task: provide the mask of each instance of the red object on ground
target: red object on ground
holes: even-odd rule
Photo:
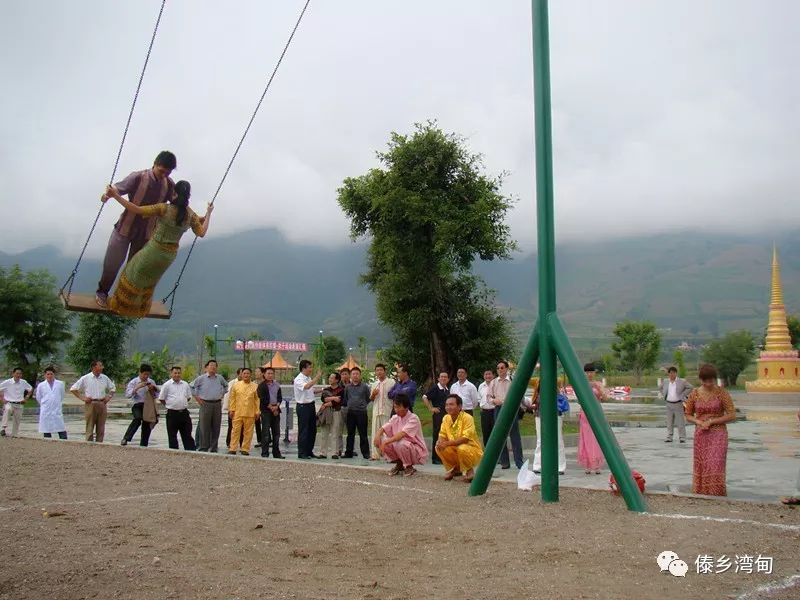
[[[633,477],[641,492],[644,493],[645,491],[645,485],[646,481],[643,475],[634,469],[632,472]],[[609,485],[613,494],[615,495],[619,495],[620,491],[615,479],[612,473],[610,476]]]

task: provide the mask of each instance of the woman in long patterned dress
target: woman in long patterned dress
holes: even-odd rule
[[[692,492],[696,494],[719,496],[726,496],[726,463],[728,444],[728,436],[726,423],[736,421],[735,408],[728,392],[716,384],[717,372],[714,366],[706,364],[699,369],[699,376],[702,386],[693,390],[688,397],[685,406],[685,414],[687,421],[695,424],[694,441],[693,479]]]
[[[579,415],[578,463],[585,468],[585,474],[589,474],[593,471],[597,474],[601,473],[601,467],[604,461],[604,456],[601,448],[595,436],[583,409]],[[595,368],[593,363],[589,363],[584,366],[584,370],[593,392],[597,400],[601,402],[607,398],[607,394],[604,389],[601,383],[594,381]]]
[[[158,282],[177,256],[178,243],[183,234],[190,228],[199,237],[204,237],[207,232],[213,205],[209,204],[205,215],[202,219],[187,206],[191,191],[189,181],[179,181],[175,186],[175,192],[168,205],[164,203],[147,206],[138,206],[122,197],[113,186],[108,186],[107,194],[132,213],[146,217],[156,217],[158,220],[152,236],[145,246],[128,261],[121,275],[116,290],[108,302],[108,306],[111,311],[122,316],[138,318],[144,317],[149,313],[154,290]]]

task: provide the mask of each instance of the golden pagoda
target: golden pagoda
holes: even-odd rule
[[[765,347],[757,361],[758,367],[757,372],[758,380],[746,383],[747,392],[763,393],[800,392],[800,358],[797,350],[792,347],[787,321],[780,277],[780,269],[776,250],[773,246],[771,294],[768,326]]]
[[[338,367],[338,371],[345,368],[350,369],[357,368],[361,368],[359,364],[355,360],[352,354],[349,354],[347,359],[343,364]]]

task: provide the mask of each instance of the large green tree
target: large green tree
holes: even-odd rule
[[[505,315],[492,304],[493,294],[470,270],[474,260],[507,259],[515,247],[504,219],[512,201],[501,193],[502,176],[489,177],[483,173],[482,157],[467,150],[464,138],[455,134],[443,132],[434,122],[416,125],[411,135],[392,134],[386,151],[377,153],[381,166],[359,177],[347,178],[338,192],[339,204],[351,222],[351,239],[369,238],[368,266],[361,280],[375,294],[378,317],[394,332],[396,343],[387,353],[387,358],[407,363],[418,380],[439,370],[453,371],[458,366],[465,366],[475,373],[509,355],[512,349],[510,329]]]
[[[703,352],[703,360],[714,365],[726,384],[730,386],[735,386],[739,375],[753,360],[755,353],[755,341],[750,331],[741,330],[730,332],[721,339],[712,341]]]
[[[611,347],[623,370],[632,371],[636,378],[636,382],[640,383],[643,372],[654,367],[656,363],[661,345],[661,336],[654,323],[645,321],[626,321],[617,323],[613,332],[617,339]]]
[[[68,349],[67,358],[70,363],[80,374],[88,372],[92,361],[101,360],[104,365],[104,372],[114,380],[129,376],[129,363],[125,355],[125,343],[130,329],[136,324],[136,320],[123,318],[109,314],[80,314],[77,335]]]
[[[32,383],[36,381],[44,360],[48,359],[57,353],[61,344],[70,338],[69,315],[58,300],[55,281],[51,274],[45,270],[23,272],[17,265],[9,269],[0,268],[0,346],[8,363],[23,369],[25,378]]]

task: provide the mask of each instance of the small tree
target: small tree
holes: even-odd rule
[[[253,367],[253,352],[255,351],[244,349],[243,351],[244,357],[244,365],[252,371]],[[261,339],[260,333],[253,331],[248,334],[245,341],[245,347],[246,349],[246,341],[255,341]]]
[[[602,355],[601,359],[599,361],[603,367],[598,369],[598,361],[594,361],[596,368],[606,374],[613,372],[616,368],[616,361],[615,356],[611,353],[607,353]]]
[[[128,373],[128,362],[125,356],[125,342],[130,329],[136,325],[136,320],[123,318],[110,314],[80,314],[76,338],[67,350],[67,361],[80,373],[88,373],[92,361],[101,360],[104,365],[104,372],[114,380],[124,378]]]
[[[148,364],[152,369],[152,378],[159,385],[166,381],[170,376],[170,368],[176,364],[175,357],[166,345],[158,352],[152,351],[148,353],[137,352],[132,355],[128,362],[128,372],[132,378],[138,371],[141,364]]]
[[[632,371],[636,378],[637,385],[641,382],[641,377],[644,371],[655,367],[661,344],[661,336],[652,322],[625,321],[617,324],[613,332],[619,340],[612,344],[612,349],[622,369]]]
[[[755,341],[750,331],[741,330],[729,333],[721,339],[713,341],[705,350],[702,358],[716,367],[720,375],[728,386],[735,386],[739,375],[752,362],[755,351]]]
[[[673,354],[673,360],[678,371],[678,376],[682,378],[686,378],[686,370],[684,354],[682,350],[676,349]]]
[[[367,362],[367,339],[363,336],[359,336],[358,339],[359,357],[359,361],[362,368],[367,368],[366,364]]]
[[[44,270],[24,272],[17,265],[9,270],[0,268],[0,347],[4,352],[7,361],[13,366],[18,366],[23,369],[25,378],[32,383],[36,381],[44,360],[57,352],[61,343],[70,338],[69,315],[57,299],[54,277]]]
[[[322,338],[322,357],[323,363],[320,367],[337,367],[346,359],[346,349],[343,341],[335,336],[329,335]]]
[[[216,353],[215,340],[213,336],[206,334],[203,338],[203,343],[206,353],[209,358],[216,358]]]
[[[795,315],[789,315],[787,318],[787,323],[789,330],[791,341],[792,347],[800,349],[800,319]]]
[[[194,380],[197,376],[198,372],[195,366],[190,362],[184,358],[181,365],[182,373],[182,377],[185,381],[190,382]]]

